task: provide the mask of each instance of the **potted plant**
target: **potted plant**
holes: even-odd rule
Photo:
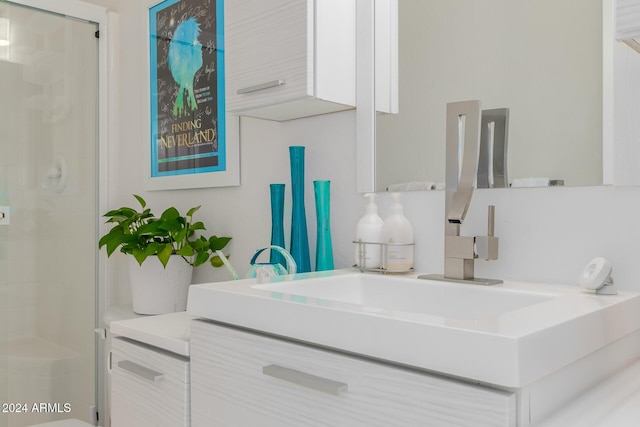
[[[103,214],[114,227],[99,240],[99,248],[106,247],[108,257],[119,248],[122,253],[129,255],[129,275],[131,283],[133,310],[141,314],[157,314],[185,310],[188,290],[191,280],[193,268],[208,262],[214,267],[219,267],[224,264],[215,251],[225,248],[232,238],[212,236],[208,238],[201,236],[196,237],[196,232],[206,230],[202,221],[193,222],[193,215],[201,206],[191,208],[184,216],[174,207],[168,208],[158,217],[153,214],[142,197],[134,195],[141,207],[140,211],[130,207],[122,207]]]

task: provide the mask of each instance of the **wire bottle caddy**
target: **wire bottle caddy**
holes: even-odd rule
[[[387,273],[410,273],[414,271],[413,264],[414,243],[386,243],[358,241],[353,241],[356,251],[356,263],[353,267],[358,268],[361,272],[365,271]]]

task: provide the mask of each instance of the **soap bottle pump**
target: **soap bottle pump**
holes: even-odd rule
[[[410,270],[413,266],[413,248],[414,238],[412,225],[403,213],[403,207],[400,201],[400,193],[391,193],[394,200],[390,208],[391,215],[384,221],[381,231],[381,242],[386,245],[386,255],[385,259],[386,265],[381,266],[390,271],[405,271]]]
[[[380,234],[383,224],[383,220],[378,214],[378,207],[375,201],[376,195],[373,193],[364,194],[368,201],[365,215],[358,221],[356,231],[355,264],[358,268],[375,269],[380,268],[381,256],[381,248],[379,244],[380,240]]]

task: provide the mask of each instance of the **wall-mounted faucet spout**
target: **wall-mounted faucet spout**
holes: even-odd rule
[[[494,206],[489,207],[489,223],[487,236],[460,236],[460,229],[471,202],[478,163],[481,130],[482,112],[480,100],[447,103],[446,140],[446,182],[445,205],[445,250],[444,275],[426,275],[419,278],[482,284],[497,284],[503,281],[497,280],[474,278],[474,259],[480,257],[490,260],[498,257],[498,238],[493,235]]]

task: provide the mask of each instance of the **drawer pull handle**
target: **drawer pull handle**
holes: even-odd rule
[[[145,379],[153,382],[157,382],[164,379],[164,374],[160,373],[128,360],[118,361],[117,365],[118,367],[135,375],[141,377]]]
[[[250,93],[259,91],[274,87],[281,86],[286,84],[286,82],[282,80],[276,80],[244,88],[238,89],[237,92],[238,95]]]
[[[338,395],[347,390],[348,386],[347,384],[331,380],[299,371],[275,365],[263,366],[262,370],[263,374],[318,391],[334,395]]]

